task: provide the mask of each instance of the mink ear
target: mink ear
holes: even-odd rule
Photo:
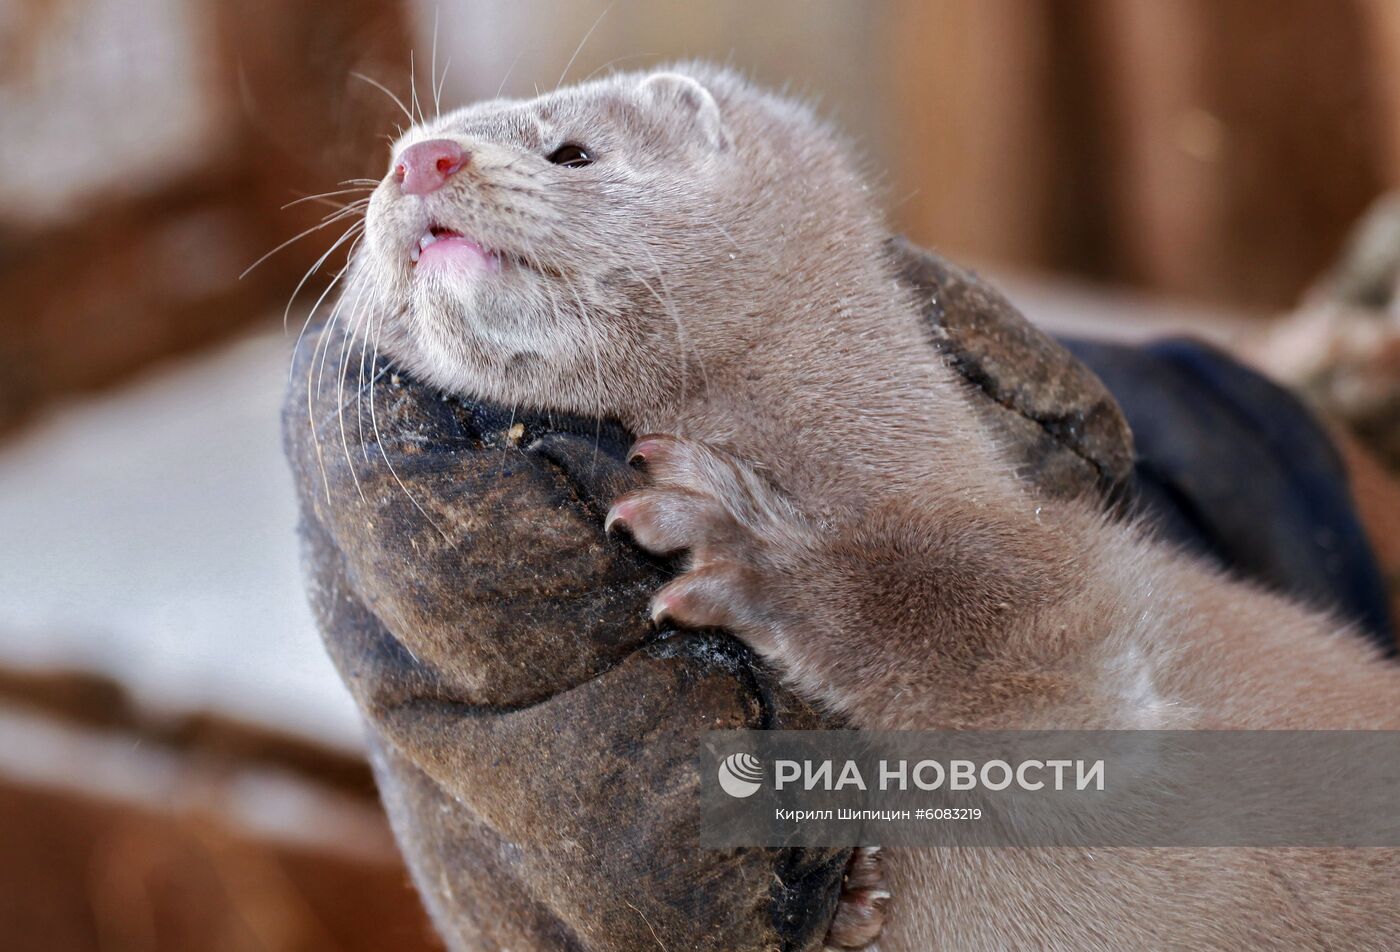
[[[711,93],[698,81],[681,73],[655,73],[641,82],[640,90],[643,97],[657,107],[669,110],[678,116],[688,116],[708,146],[716,150],[724,148],[727,142],[719,107]]]

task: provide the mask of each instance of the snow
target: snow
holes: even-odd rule
[[[215,354],[169,366],[119,391],[60,408],[0,450],[0,665],[31,668],[74,667],[107,673],[126,684],[143,703],[177,709],[209,709],[354,749],[363,743],[358,717],[320,642],[302,588],[292,480],[282,454],[278,413],[292,341],[279,332],[236,342]]]

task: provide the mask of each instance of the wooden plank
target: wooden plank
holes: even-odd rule
[[[8,119],[23,126],[28,162],[56,172],[38,184],[55,194],[12,194],[0,204],[0,359],[8,369],[0,388],[0,430],[14,425],[55,396],[106,385],[155,359],[220,338],[232,329],[279,312],[296,280],[330,244],[331,229],[295,244],[240,281],[239,274],[259,256],[319,220],[327,209],[312,202],[282,212],[278,208],[300,194],[330,190],[345,177],[381,175],[386,160],[383,133],[392,132],[395,108],[383,94],[350,77],[358,69],[394,87],[407,87],[409,41],[401,2],[354,0],[328,5],[308,0],[251,0],[236,4],[204,0],[178,5],[143,3],[153,22],[119,34],[102,58],[89,56],[86,21],[121,19],[123,0],[69,0],[55,15],[32,18],[23,43],[28,56],[13,60],[0,79],[12,99]],[[111,81],[123,96],[157,95],[163,84],[175,85],[182,126],[167,127],[139,110],[136,124],[101,122],[110,97],[97,94]],[[153,32],[174,32],[156,44],[162,55],[142,62]]]

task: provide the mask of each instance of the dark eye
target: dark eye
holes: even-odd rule
[[[572,168],[580,168],[592,164],[594,158],[582,147],[573,143],[565,143],[559,147],[547,157],[550,162],[554,164]]]

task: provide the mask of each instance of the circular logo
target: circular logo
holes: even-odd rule
[[[729,795],[736,798],[748,798],[760,789],[763,776],[762,764],[756,757],[747,753],[737,753],[724,758],[718,769],[718,777],[721,788]]]

